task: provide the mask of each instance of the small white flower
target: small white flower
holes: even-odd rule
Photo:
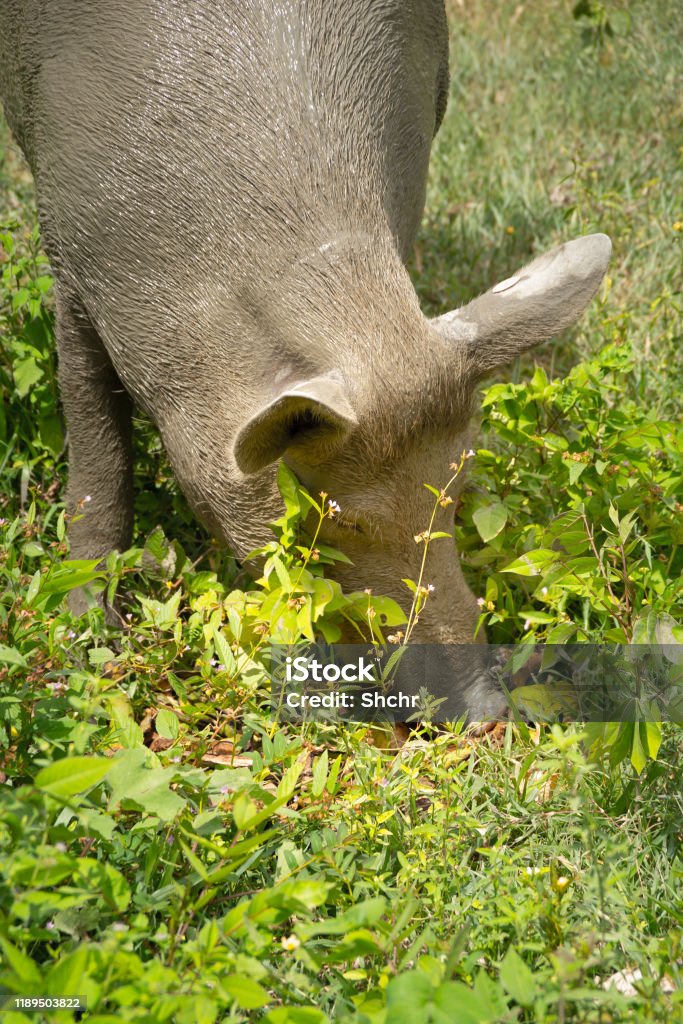
[[[427,590],[429,593],[433,593],[435,590],[435,586],[432,584],[427,584]]]
[[[89,503],[93,500],[92,499],[91,495],[87,495],[83,498],[83,502],[85,503]]]
[[[67,849],[67,847],[65,843],[60,841],[54,844],[56,849],[61,853],[66,853]]]
[[[47,922],[45,926],[47,930],[54,930],[55,926],[54,921],[53,922],[52,920]]]
[[[524,623],[524,630],[527,631],[531,628],[532,624],[530,620],[526,619]]]
[[[548,588],[545,586],[541,588],[541,594],[545,596],[546,595],[548,594]]]
[[[328,503],[328,512],[331,518],[332,518],[340,512],[341,512],[341,506],[335,501],[329,498]]]
[[[466,458],[471,458],[475,457],[476,453],[473,449],[470,449],[466,454]]]
[[[485,604],[485,600],[482,596],[477,599],[477,605],[481,608],[483,608]]]
[[[281,938],[281,942],[282,946],[285,951],[294,951],[299,947],[301,943],[297,936],[293,935],[289,935],[291,936]]]
[[[76,636],[76,634],[74,630],[69,630],[66,636],[70,639],[74,639]]]
[[[128,930],[127,925],[123,922],[118,921],[111,924],[112,931],[119,932],[124,932]]]

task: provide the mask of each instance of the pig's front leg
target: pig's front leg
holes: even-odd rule
[[[124,388],[96,331],[74,292],[57,281],[57,335],[59,359],[59,380],[68,433],[69,465],[67,508],[72,519],[69,529],[72,559],[91,559],[105,556],[113,549],[124,550],[130,545],[133,517],[131,422],[131,400]],[[86,595],[81,591],[74,591],[69,602],[73,612],[81,613],[87,609]],[[109,608],[107,618],[116,619]]]

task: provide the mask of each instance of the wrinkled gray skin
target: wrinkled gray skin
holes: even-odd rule
[[[56,275],[60,384],[70,437],[69,507],[91,495],[71,533],[72,557],[94,557],[129,544],[132,524],[131,403],[146,411],[157,425],[181,486],[200,520],[240,556],[272,536],[266,524],[280,513],[275,481],[276,462],[283,457],[313,493],[324,490],[341,505],[342,517],[326,524],[326,540],[344,549],[354,562],[335,573],[346,588],[369,587],[407,603],[402,577],[417,578],[423,549],[413,538],[428,525],[433,499],[422,483],[443,484],[450,464],[468,445],[469,404],[478,378],[574,322],[596,291],[609,259],[610,240],[598,234],[563,245],[465,308],[432,321],[425,320],[403,263],[416,235],[423,208],[430,145],[445,110],[448,76],[447,27],[442,0],[155,0],[89,4],[81,0],[3,0],[0,10],[0,80],[7,116],[35,175],[44,243]],[[448,642],[470,641],[478,611],[451,546],[444,540],[431,545],[425,581],[435,585],[414,639]],[[502,700],[483,674],[454,682],[474,719],[500,712]],[[452,510],[445,509],[434,528],[451,529]]]

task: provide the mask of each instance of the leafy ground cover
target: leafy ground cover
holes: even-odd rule
[[[30,182],[5,132],[1,135],[0,432],[0,910],[1,990],[28,996],[86,995],[89,1021],[231,1021],[473,1024],[682,1020],[681,737],[676,726],[538,727],[509,723],[476,744],[459,723],[440,730],[419,729],[399,751],[387,729],[319,724],[278,726],[268,713],[263,654],[269,640],[321,635],[332,639],[344,620],[377,637],[402,626],[398,609],[374,595],[346,595],[323,577],[334,552],[320,551],[300,531],[309,502],[289,476],[282,474],[283,512],[260,580],[251,580],[197,528],[174,484],[151,426],[138,422],[136,546],[102,565],[69,563],[63,496],[66,452],[57,394],[49,268],[40,254]],[[425,309],[440,313],[512,273],[532,252],[584,231],[607,230],[616,248],[609,281],[579,327],[483,391],[480,443],[457,514],[457,540],[491,641],[681,642],[681,277],[683,114],[677,76],[681,57],[672,4],[577,6],[479,2],[451,4],[453,81],[449,114],[436,144],[426,218],[412,267]],[[97,609],[77,620],[63,607],[67,591],[87,579],[119,591],[122,626],[108,627]],[[8,1023],[76,1018],[45,1010],[3,1013]]]

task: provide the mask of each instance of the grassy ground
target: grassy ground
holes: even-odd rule
[[[0,726],[0,950],[0,991],[31,996],[86,995],[90,1021],[229,1021],[478,1024],[582,1024],[683,1020],[680,730],[652,724],[609,731],[505,725],[477,745],[457,726],[419,733],[398,753],[383,729],[275,725],[265,711],[264,640],[305,635],[305,608],[318,628],[333,630],[343,615],[363,619],[368,600],[299,608],[290,623],[272,609],[300,597],[291,577],[321,572],[284,540],[278,551],[286,582],[248,583],[197,528],[178,494],[150,425],[138,423],[136,548],[109,562],[110,578],[121,585],[124,627],[108,629],[96,610],[78,621],[63,609],[63,594],[95,569],[63,566],[65,450],[56,392],[49,271],[39,254],[30,181],[4,129],[0,129],[0,272]],[[683,214],[681,43],[674,3],[609,4],[573,19],[569,5],[452,0],[452,101],[434,151],[426,218],[411,268],[426,311],[441,313],[511,274],[531,253],[591,229],[610,233],[615,251],[608,284],[581,324],[485,392],[481,445],[459,515],[458,538],[490,638],[508,641],[681,639],[680,273]],[[71,1020],[71,1011],[4,1012],[5,1021]],[[556,554],[531,576],[519,568],[551,547]]]

